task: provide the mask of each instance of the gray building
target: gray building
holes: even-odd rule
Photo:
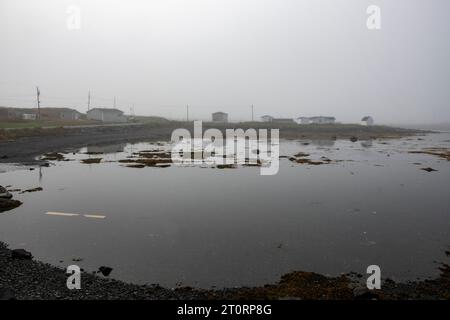
[[[261,116],[261,121],[264,122],[272,122],[274,118],[272,116],[268,115],[263,115],[265,116]]]
[[[212,114],[212,121],[215,122],[228,122],[228,114],[223,112],[216,112]]]
[[[87,119],[92,120],[96,120],[104,122],[119,123],[127,122],[127,118],[122,111],[117,109],[111,108],[96,108],[89,110],[87,113]]]

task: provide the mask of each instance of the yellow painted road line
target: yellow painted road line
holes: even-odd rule
[[[107,217],[103,215],[95,215],[89,214],[85,214],[84,217],[98,219],[103,219]]]
[[[55,212],[46,212],[47,215],[62,216],[69,216],[67,217],[74,216],[79,216],[79,214],[71,213]]]

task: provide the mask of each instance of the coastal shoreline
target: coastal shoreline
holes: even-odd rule
[[[387,279],[382,279],[382,290],[369,291],[365,287],[366,275],[351,273],[333,277],[321,275],[313,272],[297,271],[282,275],[279,282],[258,287],[225,288],[221,289],[206,289],[186,287],[166,288],[156,285],[139,285],[108,278],[97,274],[82,272],[82,290],[68,290],[66,284],[68,275],[62,268],[35,260],[21,260],[13,258],[12,252],[5,243],[0,241],[0,299],[125,299],[153,299],[157,300],[178,299],[182,300],[231,299],[247,300],[252,299],[309,299],[342,300],[365,299],[394,300],[417,299],[450,299],[450,267],[442,262],[440,267],[441,275],[437,278],[400,283]],[[156,141],[167,141],[170,137],[172,130],[182,127],[191,129],[191,124],[173,123],[169,125],[121,127],[103,127],[54,130],[49,128],[44,134],[21,136],[12,141],[0,142],[0,163],[9,163],[37,165],[43,161],[34,159],[47,152],[75,151],[88,145],[102,145],[127,142]],[[325,126],[320,128],[288,127],[280,129],[280,137],[286,139],[309,139],[313,140],[328,139],[392,139],[419,135],[427,132],[417,130],[408,130],[384,127],[358,127]],[[236,124],[234,127],[245,129],[252,126]],[[221,129],[233,127],[229,124],[223,125]],[[206,130],[214,124],[204,125]],[[449,256],[448,250],[445,254]]]
[[[450,300],[450,266],[442,263],[440,268],[441,274],[437,279],[427,279],[413,282],[399,283],[389,279],[382,279],[382,288],[378,290],[368,290],[365,286],[365,276],[354,273],[345,274],[335,277],[324,276],[313,272],[295,271],[282,276],[280,282],[259,287],[225,288],[221,289],[201,289],[189,287],[165,288],[158,285],[140,285],[128,283],[89,273],[83,271],[81,275],[81,289],[69,290],[66,285],[68,275],[64,269],[45,263],[33,260],[22,260],[13,258],[12,251],[4,243],[0,241],[0,299],[76,299],[99,300],[117,299],[122,300],[231,300],[252,300],[256,299],[273,300],[295,300],[299,299],[342,300],[404,300],[408,299],[419,300]]]
[[[170,140],[171,134],[177,128],[193,129],[193,123],[171,121],[167,123],[159,124],[147,124],[128,126],[101,126],[65,128],[33,129],[16,130],[12,132],[0,131],[0,163],[8,163],[36,165],[43,162],[35,159],[39,155],[50,152],[75,151],[80,148],[90,145],[103,145],[119,143],[129,143],[147,141],[165,141]],[[249,128],[260,129],[280,129],[280,139],[336,140],[341,139],[363,140],[378,139],[392,139],[429,133],[427,131],[396,128],[380,126],[342,125],[310,125],[306,126],[292,125],[286,125],[278,126],[259,123],[238,123],[234,124],[204,123],[202,129],[216,128],[221,130],[241,128],[245,130]]]

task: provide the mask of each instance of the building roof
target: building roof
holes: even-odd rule
[[[104,112],[114,113],[118,113],[123,114],[123,111],[119,110],[120,109],[110,108],[94,108],[87,111],[90,112],[96,110]]]
[[[222,114],[223,115],[227,115],[227,113],[223,112],[219,112],[221,111],[212,113],[214,115]]]
[[[56,107],[54,108],[46,107],[40,109],[41,113],[50,114],[66,112],[75,112],[81,114],[80,112],[74,109],[62,107]]]

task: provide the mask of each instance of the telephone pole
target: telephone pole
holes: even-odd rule
[[[91,97],[91,93],[89,89],[88,96],[88,112],[90,109],[90,105]]]
[[[189,105],[186,105],[186,118],[187,120],[185,121],[189,122]]]
[[[254,120],[254,106],[252,103],[251,107],[252,117],[252,123]]]
[[[116,107],[116,98],[114,95],[114,102],[113,105],[115,109]]]
[[[37,91],[37,105],[38,111],[37,118],[39,121],[41,117],[40,114],[40,92],[39,87],[36,87]]]

